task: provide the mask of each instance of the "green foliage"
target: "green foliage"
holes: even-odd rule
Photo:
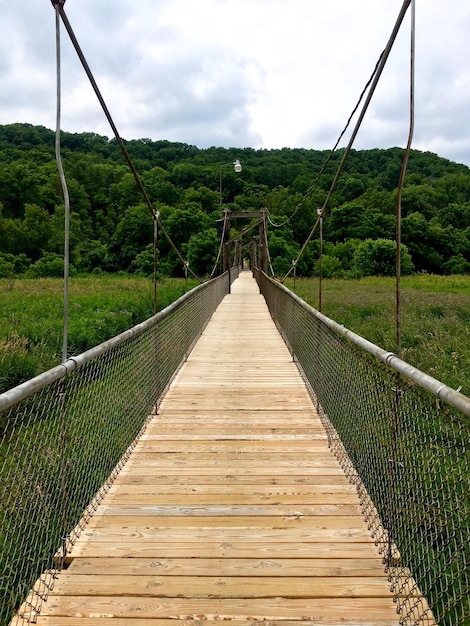
[[[401,283],[401,317],[402,359],[455,389],[462,385],[462,393],[470,397],[470,344],[469,340],[470,316],[470,276],[440,276],[422,274],[402,277]],[[344,280],[338,279],[322,281],[322,313],[386,350],[396,353],[395,306],[395,278],[379,277],[365,277],[357,280]],[[302,298],[314,307],[318,307],[318,279],[297,279],[295,291]],[[286,279],[286,286],[293,289],[293,279]]]
[[[64,276],[64,262],[63,257],[53,253],[47,253],[33,264],[29,268],[25,274],[27,277],[34,278],[45,278],[43,277],[59,278]],[[71,264],[69,267],[69,274],[74,275],[74,268]]]
[[[7,261],[2,257],[5,255],[1,255],[3,256],[0,256],[0,278],[13,278],[14,276],[14,264]]]
[[[192,236],[200,235],[191,245],[191,258],[199,270],[207,270],[208,262],[199,260],[193,249],[211,240],[220,212],[219,184],[222,178],[222,203],[232,211],[258,211],[266,207],[269,214],[268,232],[272,265],[278,275],[284,275],[312,230],[317,218],[317,208],[322,207],[343,151],[336,151],[318,181],[317,176],[329,153],[325,151],[297,149],[268,150],[211,148],[204,150],[183,143],[142,139],[125,142],[154,208],[159,209],[162,223],[178,249],[186,254]],[[72,263],[78,272],[148,272],[147,248],[153,241],[153,221],[115,141],[93,133],[62,133],[62,153],[71,201],[70,251]],[[24,124],[0,125],[0,253],[19,257],[24,254],[33,264],[50,254],[63,255],[64,212],[62,193],[54,157],[54,132],[43,127]],[[466,166],[448,161],[430,153],[412,151],[402,196],[402,241],[407,246],[416,272],[447,273],[468,272],[470,260],[470,171]],[[402,148],[383,150],[352,151],[325,214],[324,225],[324,254],[324,271],[334,277],[352,272],[352,250],[337,247],[352,242],[395,238],[396,189],[403,156]],[[185,269],[164,236],[159,236],[159,272],[182,277]],[[297,268],[297,275],[311,275],[318,271],[318,256],[315,251],[317,232]],[[3,258],[3,275],[12,271],[5,263],[13,263],[15,277],[25,273],[24,263]],[[256,232],[248,232],[239,239],[242,246],[248,246]],[[243,163],[243,171],[236,174],[230,166],[236,158]],[[248,225],[239,220],[236,225],[241,229]]]
[[[123,268],[128,270],[134,258],[152,241],[153,227],[153,220],[151,215],[147,206],[143,204],[129,207],[126,211],[123,218],[119,221],[111,241],[110,247],[110,251],[114,259],[114,264],[116,269]]]
[[[8,279],[0,279],[0,308],[2,312],[0,319],[0,393],[58,364],[62,349],[63,321],[63,280],[54,278],[17,279],[12,286]],[[153,284],[148,278],[110,275],[104,274],[71,279],[69,290],[69,355],[78,354],[150,317],[153,313]],[[185,290],[195,285],[195,281],[184,281],[176,279],[166,279],[157,285],[157,308],[160,310],[181,296]]]
[[[143,251],[138,254],[132,262],[131,269],[138,275],[150,277],[153,276],[154,268],[155,264],[154,245],[152,244],[148,244]],[[158,264],[158,258],[157,261]]]
[[[202,276],[210,275],[214,267],[220,242],[216,229],[207,229],[191,236],[188,246],[188,261],[190,266],[197,275]]]
[[[367,239],[359,244],[354,254],[353,263],[353,270],[356,276],[360,277],[365,276],[392,276],[396,274],[396,246],[395,242],[384,239]],[[411,273],[413,269],[413,265],[411,257],[406,247],[402,244],[400,250],[401,274],[406,275]]]
[[[442,268],[444,274],[470,274],[470,262],[466,260],[462,254],[451,256],[449,260],[443,264]]]
[[[321,267],[321,271],[322,277],[327,278],[335,278],[342,277],[344,273],[343,266],[340,260],[336,256],[322,255]],[[314,265],[314,275],[319,277],[320,273],[320,262],[321,261],[317,260]]]

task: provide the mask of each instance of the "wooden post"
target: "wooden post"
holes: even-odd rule
[[[230,239],[230,221],[229,217],[230,211],[226,208],[224,211],[224,232],[223,255],[223,272],[230,270],[230,247],[228,243]]]
[[[266,211],[264,208],[261,212],[261,218],[259,230],[259,267],[260,271],[266,272],[266,225]]]

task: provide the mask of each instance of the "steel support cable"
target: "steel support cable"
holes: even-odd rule
[[[268,242],[267,228],[264,228],[266,254],[268,261],[271,274],[272,277],[276,276],[273,269],[271,257],[269,249]]]
[[[60,4],[59,0],[51,0],[54,5],[57,6],[58,11],[84,69],[86,73],[110,125],[120,148],[132,173],[145,202],[151,213],[153,218],[157,220],[160,230],[171,247],[181,262],[199,282],[203,282],[191,269],[186,261],[169,236],[162,224],[151,202],[140,178],[114,122],[88,64],[63,8],[63,4],[64,0]]]
[[[214,267],[210,275],[210,278],[213,278],[217,268],[223,248],[225,237],[226,228],[227,222],[227,213],[224,213],[223,231],[222,231],[220,243],[218,252],[216,260],[214,264]]]
[[[401,170],[397,191],[396,208],[396,352],[397,356],[401,358],[401,216],[402,212],[401,201],[405,175],[409,159],[414,132],[415,110],[414,102],[415,98],[415,33],[416,29],[415,6],[415,0],[411,0],[411,26],[410,49],[410,85],[409,90],[410,94],[409,103],[409,133]]]
[[[62,363],[66,363],[68,356],[68,328],[69,306],[69,274],[70,256],[69,252],[70,232],[70,200],[67,183],[63,167],[61,155],[61,65],[60,19],[59,8],[66,0],[52,0],[55,11],[56,66],[56,120],[55,143],[55,155],[64,201],[64,281],[63,334]],[[67,431],[65,414],[66,408],[66,391],[65,380],[62,380],[59,387],[60,415],[60,491],[61,497],[60,501],[61,519],[61,541],[62,555],[66,555],[67,537],[66,503],[67,495],[67,463],[66,459]],[[63,566],[63,558],[57,563],[60,570]]]
[[[395,312],[396,334],[396,356],[401,359],[401,230],[401,216],[402,210],[401,203],[403,186],[410,153],[414,130],[415,109],[414,105],[415,83],[415,32],[416,28],[415,9],[415,0],[411,0],[411,20],[410,53],[409,105],[409,132],[397,189],[396,210],[396,291]],[[402,392],[402,384],[401,375],[398,371],[396,377],[392,437],[389,464],[390,496],[393,502],[396,497],[397,482],[398,478],[396,469],[398,445],[402,418],[401,400]],[[396,533],[396,527],[397,523],[394,515],[391,515],[388,531],[388,543],[386,559],[388,565],[393,563],[395,548],[394,544]],[[390,510],[395,512],[394,506]]]
[[[59,8],[66,0],[51,0],[55,10],[56,56],[56,121],[55,144],[55,155],[62,191],[64,202],[64,299],[63,332],[62,362],[66,361],[68,357],[68,324],[69,280],[69,271],[70,255],[69,251],[70,215],[70,199],[61,156],[61,56]]]
[[[296,260],[295,265],[302,256],[307,246],[310,242],[320,223],[320,216],[323,217],[336,187],[339,178],[342,172],[364,118],[391,51],[409,6],[412,0],[404,0],[398,17],[396,21],[391,35],[378,63],[377,68],[369,89],[367,96],[360,113],[341,161],[338,167],[329,191],[322,207],[318,211],[319,215]],[[294,264],[281,281],[283,283],[293,270]]]
[[[157,312],[157,268],[158,246],[158,229],[159,219],[158,221],[159,213],[157,210],[153,216],[153,273],[154,277],[153,286],[154,310],[154,316]]]

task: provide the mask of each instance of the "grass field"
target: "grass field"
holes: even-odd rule
[[[60,363],[62,351],[63,333],[63,281],[59,279],[30,279],[11,281],[4,279],[0,282],[0,393]],[[153,315],[153,285],[151,280],[137,277],[104,275],[71,279],[69,294],[69,355],[76,355],[124,331]],[[161,310],[197,283],[180,279],[165,279],[157,285],[157,309]]]
[[[402,320],[401,325],[402,357],[411,364],[454,388],[462,387],[462,392],[470,396],[470,276],[454,276],[448,277],[420,275],[402,278]],[[0,392],[59,363],[62,349],[63,315],[62,281],[58,278],[9,281],[0,279]],[[70,279],[69,354],[77,354],[129,328],[153,314],[153,286],[150,280],[138,277],[105,275]],[[386,350],[396,351],[395,328],[395,280],[390,278],[369,277],[358,280],[324,280],[322,286],[323,313]],[[157,305],[160,310],[179,297],[196,282],[177,279],[165,279],[157,286]],[[295,292],[314,307],[318,307],[318,279],[296,279]],[[294,280],[287,280],[285,285],[294,290]]]
[[[403,278],[401,282],[401,331],[402,359],[455,389],[462,386],[461,392],[470,396],[470,276],[442,276],[418,275]],[[322,313],[386,350],[396,352],[395,293],[395,278],[369,277],[358,280],[327,280],[322,282]],[[293,280],[287,280],[285,284],[313,307],[318,307],[319,279],[297,279],[295,285]]]

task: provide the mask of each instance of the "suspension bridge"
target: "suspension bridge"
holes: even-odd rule
[[[45,626],[143,626],[228,621],[236,625],[265,623],[374,626],[470,624],[470,512],[469,399],[323,316],[265,273],[268,260],[265,211],[248,217],[259,218],[259,242],[251,251],[251,272],[242,272],[230,254],[230,215],[226,210],[222,226],[223,274],[202,284],[147,321],[78,356],[67,358],[66,330],[62,364],[0,396],[0,626],[34,623]],[[64,0],[54,0],[57,39],[61,17],[154,220],[154,254],[159,228],[188,272],[188,264],[168,237],[129,157],[64,12]],[[300,254],[322,223],[322,218],[411,0],[405,0],[391,37],[371,77],[369,94],[324,204]],[[68,191],[58,155],[67,217]]]
[[[465,426],[470,409],[470,400],[425,375],[413,376],[410,366],[338,327],[263,273],[233,270],[196,288],[145,323],[0,396],[3,436],[1,548],[2,552],[2,624],[76,625],[167,624],[225,620],[235,623],[386,624],[456,624],[468,621],[468,431]]]

